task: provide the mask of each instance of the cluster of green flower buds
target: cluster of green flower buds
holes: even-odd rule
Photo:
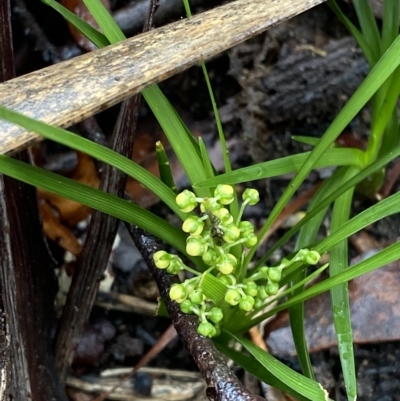
[[[201,256],[206,265],[214,267],[223,274],[231,274],[237,266],[238,262],[235,256],[229,253],[229,249],[238,244],[242,244],[248,248],[254,247],[257,243],[257,238],[255,234],[253,225],[247,221],[240,221],[244,208],[247,204],[252,205],[256,204],[259,200],[259,195],[257,190],[253,189],[246,189],[243,194],[243,203],[239,216],[235,221],[226,206],[233,202],[235,196],[233,187],[229,185],[219,185],[215,190],[213,198],[197,198],[193,192],[186,190],[179,194],[176,199],[177,204],[180,209],[185,212],[192,212],[196,207],[200,205],[201,216],[190,214],[183,223],[182,228],[184,232],[190,234],[187,240],[186,250],[189,255],[194,256]]]
[[[186,244],[186,252],[192,256],[199,256],[209,268],[207,272],[214,271],[219,280],[226,285],[225,303],[231,306],[236,306],[245,312],[249,312],[261,308],[264,302],[269,296],[277,294],[280,287],[279,283],[282,277],[282,270],[298,260],[312,265],[318,263],[320,256],[317,252],[304,249],[300,250],[291,260],[283,259],[279,265],[275,267],[264,266],[259,268],[249,277],[238,283],[235,273],[240,262],[230,251],[231,247],[241,244],[247,248],[251,248],[257,245],[257,237],[254,232],[254,227],[249,221],[241,221],[244,209],[248,205],[255,205],[259,200],[258,191],[254,189],[246,189],[242,195],[243,203],[236,219],[231,214],[227,206],[233,202],[235,194],[232,185],[218,185],[214,192],[214,197],[202,198],[198,197],[191,191],[185,190],[176,196],[176,203],[182,211],[189,214],[182,224],[183,231],[189,234]],[[161,269],[166,269],[167,273],[176,274],[183,269],[195,273],[195,277],[186,280],[180,284],[174,284],[169,291],[170,298],[180,304],[181,312],[198,315],[200,321],[198,333],[208,337],[213,337],[219,334],[223,316],[223,310],[215,305],[212,300],[206,298],[200,285],[201,274],[190,269],[177,255],[173,255],[163,251],[154,253],[154,261],[156,266]],[[200,210],[199,216],[193,212],[198,206]]]
[[[223,313],[221,308],[217,307],[209,300],[204,296],[202,289],[198,287],[198,277],[187,280],[180,284],[175,284],[171,287],[169,295],[171,299],[180,304],[180,308],[183,313],[190,314],[194,314],[199,317],[200,323],[197,330],[199,334],[209,337],[214,337],[220,333],[220,329],[219,324],[223,318]]]
[[[319,262],[320,256],[318,252],[306,249],[302,249],[290,260],[284,258],[278,266],[273,267],[263,266],[257,269],[257,271],[249,277],[244,279],[242,284],[236,284],[236,278],[232,275],[226,276],[220,278],[228,288],[225,297],[225,301],[232,306],[238,305],[239,309],[249,312],[261,308],[264,302],[268,297],[276,295],[280,288],[280,282],[282,278],[282,271],[295,262],[302,262],[313,266]]]

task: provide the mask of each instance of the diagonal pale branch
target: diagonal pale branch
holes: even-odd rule
[[[50,124],[67,127],[103,110],[139,92],[149,85],[163,80],[188,68],[199,61],[209,58],[275,25],[325,1],[321,0],[239,0],[190,18],[182,20],[134,37],[125,41],[46,68],[9,81],[0,85],[0,104],[4,106]],[[13,153],[24,148],[38,140],[37,135],[4,121],[0,121],[0,154]]]

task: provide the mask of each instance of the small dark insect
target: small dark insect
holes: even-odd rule
[[[217,246],[222,246],[225,242],[223,239],[224,232],[220,227],[220,219],[214,215],[210,212],[206,212],[205,214],[207,214],[209,219],[208,220],[208,221],[210,225],[210,232],[211,236],[215,242]]]

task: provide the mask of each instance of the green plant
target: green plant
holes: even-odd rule
[[[352,267],[348,267],[348,237],[373,222],[398,212],[400,208],[399,194],[395,194],[349,220],[349,216],[354,190],[358,184],[374,178],[392,160],[400,155],[399,132],[396,105],[400,91],[400,40],[398,35],[399,17],[399,3],[386,0],[382,34],[378,30],[367,0],[354,0],[361,30],[357,29],[341,12],[334,0],[329,4],[353,33],[366,55],[371,67],[371,72],[311,151],[232,171],[216,108],[214,108],[224,154],[226,174],[216,175],[202,139],[197,142],[156,85],[144,90],[143,95],[160,123],[189,178],[193,192],[187,190],[176,196],[168,169],[163,164],[164,181],[159,180],[133,162],[107,149],[60,128],[52,127],[0,107],[0,117],[115,166],[150,189],[182,219],[184,232],[131,203],[4,156],[0,156],[0,172],[77,201],[139,226],[169,243],[194,263],[196,269],[186,266],[178,256],[163,252],[154,255],[156,265],[174,274],[183,269],[193,273],[194,277],[171,288],[171,298],[178,302],[184,312],[197,314],[200,319],[199,333],[215,338],[216,345],[230,357],[261,379],[286,391],[301,400],[323,400],[328,396],[314,380],[304,335],[304,301],[324,291],[331,290],[335,326],[349,400],[357,398],[347,282],[351,279],[398,259],[400,244],[396,243]],[[311,170],[323,166],[337,166],[337,170],[321,187],[309,205],[306,217],[290,230],[260,260],[254,260],[257,243],[269,229]],[[297,374],[246,340],[242,335],[250,328],[283,308],[289,308],[294,339],[304,375]],[[297,172],[256,237],[252,225],[241,220],[244,205],[256,203],[257,195],[252,189],[245,192],[241,208],[232,184],[281,175],[289,172]],[[42,0],[59,11],[99,47],[122,40],[124,36],[98,1],[92,0],[85,1],[102,29],[104,35],[85,24],[52,0]],[[336,147],[333,142],[370,99],[373,108],[371,134],[366,151]],[[304,286],[314,275],[307,276],[307,265],[318,263],[319,255],[330,251],[330,278],[308,289]],[[264,265],[272,253],[298,232],[296,250],[276,266]],[[320,242],[315,242],[316,235],[327,210],[332,206],[331,234]],[[229,347],[232,339],[240,342],[255,359],[251,359]],[[276,299],[288,296],[286,301],[269,311],[262,314],[263,308],[271,302],[270,294]],[[277,295],[279,287],[287,284],[289,289]],[[191,213],[200,204],[200,214]],[[323,265],[316,274],[327,267]]]

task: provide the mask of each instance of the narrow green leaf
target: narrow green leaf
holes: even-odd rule
[[[183,126],[181,121],[173,110],[169,102],[156,84],[143,91],[143,95],[168,138],[191,183],[205,180],[206,176],[201,159],[197,150],[193,145],[192,142]],[[208,189],[198,190],[200,196],[210,196],[211,194]]]
[[[202,182],[198,182],[193,186],[196,188],[209,187],[213,187],[219,184],[236,184],[260,179],[269,178],[296,172],[301,168],[311,155],[311,151],[300,154],[284,157],[235,170],[229,173],[221,174],[214,178],[206,180]],[[323,158],[317,161],[313,167],[315,169],[335,166],[352,165],[361,166],[364,159],[363,152],[358,149],[350,148],[334,148],[326,151]]]
[[[167,154],[163,145],[161,141],[156,141],[156,154],[157,158],[161,181],[167,186],[175,193],[178,193],[174,180],[172,173],[171,168]]]
[[[167,242],[186,255],[186,235],[180,230],[174,227],[163,219],[144,209],[135,204],[83,184],[42,169],[38,168],[3,155],[0,155],[0,173],[7,175],[31,185],[36,186],[61,196],[75,201],[113,216],[134,225],[136,225]]]
[[[85,4],[96,21],[109,41],[113,44],[117,43],[126,39],[125,35],[123,33],[101,1],[97,0],[83,0]]]
[[[271,355],[260,348],[250,341],[241,337],[228,333],[231,337],[241,344],[255,359],[259,363],[260,363],[269,374],[275,377],[278,381],[283,383],[287,386],[286,391],[291,395],[298,399],[304,399],[312,401],[324,401],[328,399],[328,394],[319,383],[304,376],[296,372],[279,361]]]
[[[78,150],[104,162],[112,165],[136,180],[148,188],[160,198],[164,202],[183,220],[186,215],[180,211],[175,202],[175,193],[150,172],[127,158],[109,149],[61,128],[51,126],[0,106],[0,117],[6,120],[17,124],[46,138],[70,147],[73,149]]]
[[[110,41],[101,33],[94,28],[83,20],[74,14],[62,5],[54,0],[41,0],[42,2],[51,7],[62,15],[66,20],[72,24],[86,37],[94,44],[99,48],[101,48],[109,45]]]
[[[400,14],[400,2],[397,0],[384,0],[384,10],[382,22],[382,42],[381,40],[382,53],[386,51],[396,38],[399,34]]]
[[[307,136],[292,136],[292,139],[297,142],[312,146],[316,146],[320,142],[320,138],[311,137]]]
[[[290,323],[294,342],[298,358],[303,372],[307,377],[314,378],[314,374],[306,342],[304,323],[304,303],[299,303],[289,309]],[[307,247],[310,243],[314,242],[319,229],[329,205],[327,205],[304,225],[300,230],[296,245],[296,250]],[[345,170],[342,168],[336,171],[333,176],[324,182],[312,199],[307,210],[307,214],[311,213],[323,200],[337,189],[341,185]],[[291,281],[291,286],[295,286],[300,282],[305,280],[307,270],[303,269],[294,275]],[[290,297],[296,296],[304,291],[304,284],[291,294]]]
[[[205,173],[208,178],[211,178],[215,176],[215,171],[210,159],[206,146],[202,138],[203,137],[199,137],[199,144],[203,165],[203,166]]]
[[[331,295],[333,316],[335,331],[337,336],[339,353],[347,395],[349,401],[355,401],[357,394],[354,352],[353,347],[352,336],[350,304],[347,281],[338,285],[331,289]],[[331,220],[331,232],[333,233],[340,229],[348,220],[352,203],[354,188],[352,188],[339,197],[335,202]],[[334,246],[330,252],[330,276],[332,277],[344,271],[348,264],[348,243],[346,238]],[[353,168],[349,168],[343,180],[345,182],[354,176],[358,172]]]
[[[243,324],[239,323],[236,328],[236,332],[243,332],[258,324],[269,317],[298,303],[314,297],[344,282],[347,282],[355,278],[393,262],[399,259],[400,251],[400,242],[393,244],[381,251],[357,264],[346,269],[342,272],[333,277],[329,278],[318,284],[306,290],[302,293],[281,304],[272,310],[258,316],[251,321],[251,324]]]
[[[227,345],[230,337],[226,336],[228,341],[224,341],[223,336],[224,333],[218,337],[213,339],[217,349],[244,369],[261,381],[270,385],[286,393],[294,392],[284,381],[280,380],[264,368],[265,367],[252,357],[247,356],[242,352],[237,351]],[[300,401],[308,401],[308,398],[305,398],[299,394],[294,397]]]
[[[322,240],[315,246],[315,249],[322,254],[329,250],[343,239],[347,238],[358,231],[375,222],[383,218],[400,212],[400,192],[399,192],[392,195],[367,209],[351,219],[338,230]]]
[[[328,0],[327,3],[346,27],[356,40],[358,44],[362,50],[365,56],[366,57],[371,68],[375,65],[376,61],[375,56],[373,50],[362,34],[340,9],[335,0]]]
[[[366,41],[369,45],[372,51],[373,56],[376,63],[381,55],[381,47],[380,36],[376,20],[374,15],[370,4],[368,0],[353,0],[353,5],[357,14],[361,29],[362,34]]]
[[[376,92],[386,80],[400,64],[400,35],[379,61],[340,112],[323,136],[320,143],[314,148],[304,164],[289,184],[275,206],[258,235],[260,239],[265,235],[290,199],[294,194],[317,162],[324,154],[329,147],[366,103]],[[245,259],[245,265],[249,264],[255,252],[255,248],[250,250]]]
[[[373,174],[381,169],[397,157],[400,156],[400,146],[398,146],[393,148],[391,152],[383,156],[375,162],[366,168],[354,177],[345,183],[338,189],[336,189],[330,196],[326,191],[326,197],[315,205],[312,210],[308,211],[305,217],[301,220],[278,240],[270,250],[257,262],[256,266],[261,266],[272,254],[275,250],[279,248],[301,228],[317,214],[338,198],[338,197],[349,189],[361,182]],[[305,242],[300,246],[305,247],[310,245],[310,242]],[[326,188],[330,187],[327,183]],[[332,186],[333,182],[331,182]]]
[[[227,289],[227,286],[214,276],[210,273],[206,272],[202,277],[199,286],[203,291],[206,296],[210,299],[212,299],[215,304],[220,307],[224,309],[226,308],[227,304],[224,300]]]

